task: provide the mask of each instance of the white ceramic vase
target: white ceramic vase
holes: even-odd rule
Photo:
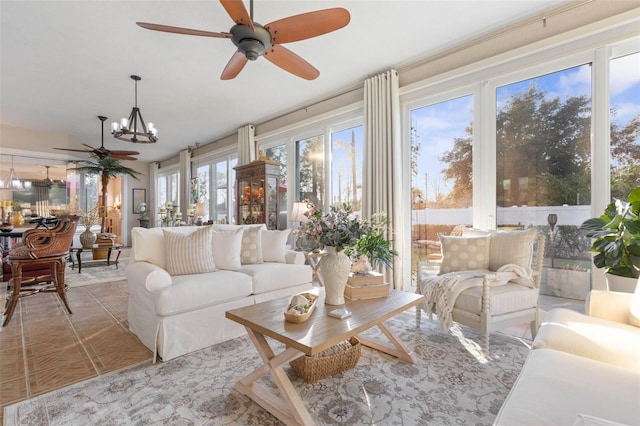
[[[335,247],[326,247],[327,255],[322,258],[320,262],[319,274],[325,287],[325,304],[332,305],[341,305],[345,303],[344,292],[346,284],[351,268],[351,260],[342,252],[337,253]]]

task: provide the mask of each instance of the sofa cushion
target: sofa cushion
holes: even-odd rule
[[[442,263],[440,267],[440,273],[485,269],[489,269],[489,260],[491,236],[485,236],[471,237],[449,236],[440,236],[442,254],[443,256]]]
[[[155,311],[157,315],[164,316],[172,315],[234,300],[250,295],[252,290],[251,277],[244,274],[232,271],[220,271],[194,275],[182,275],[173,277],[173,284],[159,293],[155,300]]]
[[[640,328],[630,325],[602,319],[586,315],[565,308],[556,308],[548,312],[533,343],[533,348],[549,348],[573,354],[630,369],[640,373]]]
[[[243,228],[239,228],[234,230],[218,230],[214,229],[212,237],[213,257],[217,269],[226,270],[231,270],[236,271],[240,269],[241,265],[241,252],[243,232],[244,232]]]
[[[264,262],[271,262],[286,263],[286,253],[287,249],[286,245],[291,229],[284,230],[262,230],[261,234],[262,246],[262,257]]]
[[[494,425],[572,425],[581,414],[629,425],[637,424],[640,417],[640,374],[626,369],[563,352],[547,349],[531,351],[515,383],[495,419]]]
[[[492,286],[490,290],[491,296],[490,312],[492,316],[505,314],[531,308],[537,305],[539,289],[535,288],[531,288],[521,285],[513,283],[508,283],[503,285]],[[458,296],[453,307],[467,312],[472,312],[480,315],[482,304],[482,286],[475,286],[464,291]]]
[[[259,294],[308,283],[312,281],[312,269],[307,265],[298,265],[275,263],[270,262],[257,265],[243,265],[240,271],[241,272],[251,277],[253,282],[253,294]]]
[[[163,233],[165,240],[165,248],[166,270],[171,275],[177,275],[196,274],[208,272],[214,272],[216,268],[213,257],[212,246],[212,231],[211,227],[204,227],[187,235],[167,229],[163,229]]]
[[[252,227],[250,228],[245,228],[243,234],[242,240],[241,261],[242,265],[249,264],[263,264],[261,234],[263,230],[259,227]]]

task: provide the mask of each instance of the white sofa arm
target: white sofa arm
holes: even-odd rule
[[[306,259],[304,253],[299,251],[290,250],[286,250],[285,257],[287,265],[288,264],[297,264],[301,265],[305,264]]]
[[[630,309],[633,301],[634,293],[614,292],[598,290],[591,290],[585,301],[585,313],[590,316],[625,324],[629,324],[629,317]]]
[[[135,262],[128,265],[126,269],[126,274],[127,278],[130,283],[139,283],[143,285],[148,292],[160,292],[172,285],[172,279],[168,272],[156,265],[145,262]]]

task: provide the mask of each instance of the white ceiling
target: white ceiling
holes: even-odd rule
[[[254,20],[262,24],[293,15],[331,7],[345,7],[351,13],[351,22],[347,27],[322,36],[285,45],[320,70],[320,76],[311,82],[294,76],[261,58],[248,64],[236,79],[223,82],[218,78],[235,49],[230,40],[169,34],[141,29],[134,22],[141,21],[220,32],[230,30],[232,23],[219,1],[1,1],[0,5],[0,96],[0,119],[3,124],[69,135],[65,148],[81,148],[82,142],[95,146],[100,145],[100,123],[96,115],[107,115],[110,121],[128,117],[134,102],[134,82],[128,77],[133,73],[143,77],[138,86],[138,104],[145,120],[153,122],[158,129],[159,142],[152,145],[135,145],[113,139],[106,126],[105,146],[110,149],[132,149],[140,151],[139,159],[146,161],[162,160],[197,142],[203,144],[233,133],[247,123],[257,124],[361,85],[367,77],[391,68],[398,68],[507,25],[566,3],[559,0],[532,1],[438,0],[408,1],[360,0],[340,1],[322,0],[254,1]],[[61,155],[52,149],[50,141],[42,140],[37,147],[17,147],[37,151],[38,156]],[[0,170],[4,176],[7,158],[3,154]],[[11,147],[11,141],[0,140],[0,146]]]

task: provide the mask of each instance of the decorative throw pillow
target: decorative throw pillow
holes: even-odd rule
[[[262,244],[262,256],[264,262],[271,262],[286,263],[286,245],[291,229],[284,230],[262,230],[261,234]]]
[[[213,229],[212,242],[213,258],[217,269],[238,271],[241,267],[241,255],[243,231],[242,227],[235,230],[224,231]]]
[[[245,226],[242,239],[241,260],[241,264],[259,264],[263,263],[262,245],[261,238],[261,227],[256,227],[248,228]]]
[[[443,258],[440,270],[440,274],[451,272],[472,270],[485,269],[489,269],[489,258],[491,241],[491,237],[487,235],[488,236],[470,237],[440,236]]]
[[[167,272],[171,275],[177,275],[194,274],[210,272],[214,272],[216,268],[213,257],[212,248],[212,231],[211,227],[205,227],[187,235],[163,229],[165,244],[166,268]]]
[[[495,271],[502,266],[509,264],[516,264],[530,271],[533,255],[533,243],[537,235],[537,229],[531,228],[523,231],[516,231],[494,232],[491,235],[491,246],[489,270]]]

